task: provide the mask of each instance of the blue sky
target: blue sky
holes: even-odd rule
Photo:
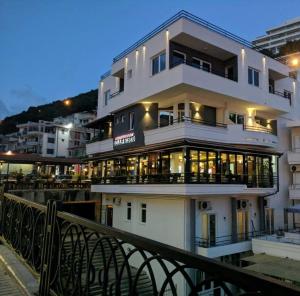
[[[100,0],[0,0],[0,118],[26,109],[31,105],[41,104],[55,100],[73,96],[97,87],[100,75],[109,69],[113,57],[180,10],[183,9],[226,29],[246,39],[251,40],[257,36],[264,34],[265,29],[281,23],[286,20],[300,15],[300,5],[298,0],[273,1],[265,0],[226,0],[220,1],[187,0],[181,1],[175,0],[169,1]]]

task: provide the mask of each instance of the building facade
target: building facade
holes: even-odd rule
[[[293,19],[289,20],[278,26],[271,28],[266,31],[266,35],[260,36],[253,41],[253,45],[258,47],[262,49],[266,49],[270,50],[274,54],[278,54],[280,48],[288,42],[300,40],[300,17],[298,17]]]
[[[288,66],[266,56],[252,48],[250,44],[226,31],[185,12],[180,12],[115,58],[110,71],[103,76],[99,84],[99,94],[97,119],[88,126],[97,130],[97,135],[87,146],[93,184],[92,191],[102,193],[103,200],[102,221],[106,224],[220,260],[238,261],[241,254],[252,249],[250,238],[264,231],[271,232],[284,225],[284,209],[290,205],[288,194],[291,175],[286,153],[290,148],[290,137],[287,125],[297,121],[299,116],[299,88],[297,79],[289,77],[291,70]]]
[[[32,153],[47,157],[81,157],[85,156],[85,143],[91,139],[91,131],[85,128],[84,125],[93,120],[95,117],[93,113],[85,112],[80,113],[76,113],[69,116],[56,118],[52,122],[41,120],[38,122],[29,122],[17,125],[19,132],[17,133],[18,139],[15,149],[10,150],[20,153]]]

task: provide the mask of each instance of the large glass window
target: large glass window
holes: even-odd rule
[[[172,54],[172,62],[173,66],[175,66],[181,64],[185,62],[186,57],[185,53],[179,52],[181,51],[174,50]]]
[[[175,152],[170,154],[170,171],[172,174],[177,173],[181,174],[182,173],[184,172],[184,165],[183,158],[183,154],[180,150],[180,152]]]
[[[165,52],[162,53],[153,58],[152,59],[152,75],[154,75],[164,70],[165,70],[166,66],[166,56]]]
[[[245,118],[243,114],[239,114],[231,112],[230,114],[229,112],[229,117],[230,121],[236,124],[244,124],[244,118]]]
[[[159,113],[159,126],[162,127],[167,126],[173,124],[173,110],[160,110]]]
[[[129,115],[129,130],[133,130],[134,128],[134,123],[135,125],[134,120],[134,112],[130,112]]]
[[[138,161],[137,157],[130,157],[128,158],[127,159],[127,166],[126,171],[127,169],[127,174],[131,176],[136,176],[137,174]]]
[[[110,100],[110,89],[104,92],[104,105],[106,106],[108,103],[109,98]]]
[[[251,85],[257,86],[258,88],[259,84],[259,71],[253,68],[250,68],[249,66],[248,71],[248,83]]]

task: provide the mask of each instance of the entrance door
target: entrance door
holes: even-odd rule
[[[113,206],[111,205],[107,205],[106,210],[106,224],[107,226],[111,226],[112,228],[113,224]]]
[[[203,240],[207,245],[208,246],[214,246],[216,243],[216,214],[204,213],[202,215],[202,232]]]
[[[249,216],[248,211],[240,210],[238,211],[237,212],[237,230],[238,240],[244,240],[248,239],[249,221]]]

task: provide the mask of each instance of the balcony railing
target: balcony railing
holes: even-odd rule
[[[171,61],[170,68],[172,68],[179,65],[184,64],[203,71],[214,74],[221,77],[226,78],[230,80],[238,82],[237,81],[237,77],[226,74],[224,68],[224,72],[220,71],[217,70],[211,67],[209,69],[200,65],[196,65],[186,59],[182,59],[182,60],[175,61],[173,60]]]
[[[212,238],[196,237],[195,241],[197,246],[206,248],[222,246],[251,240],[253,238],[271,234],[266,231],[252,231],[250,232],[242,233],[238,233],[235,235],[220,236],[218,237]]]
[[[112,135],[102,134],[98,134],[100,135],[97,135],[90,140],[86,142],[86,144],[95,143],[93,142],[108,140],[106,139],[111,139],[112,137]]]
[[[281,92],[276,90],[272,90],[274,89],[269,87],[269,93],[276,94],[274,95],[280,96],[288,100],[289,100],[289,104],[291,105],[291,101],[292,93],[290,92]]]
[[[271,188],[277,184],[277,177],[272,175],[268,176],[242,175],[236,174],[227,175],[217,174],[199,173],[201,174],[193,173],[168,173],[164,174],[156,174],[134,175],[106,176],[108,177],[92,177],[92,185],[99,185],[126,184],[130,185],[135,184],[235,184],[246,185],[251,188]]]
[[[194,118],[183,116],[177,119],[173,119],[170,123],[159,127],[162,127],[179,123],[184,122],[188,122],[196,124],[205,125],[209,126],[218,127],[227,128],[227,124],[214,121],[211,121]]]
[[[125,91],[123,90],[125,89],[121,90],[115,92],[110,95],[110,98],[112,98],[122,93],[123,92]]]
[[[271,128],[269,128],[261,126],[253,126],[245,125],[244,124],[243,129],[247,131],[260,132],[269,134],[276,135],[276,131]]]
[[[222,295],[299,295],[300,288],[292,285],[201,256],[158,242],[113,228],[96,223],[62,211],[61,204],[52,200],[48,201],[47,207],[9,194],[0,195],[0,239],[13,249],[39,277],[40,281],[39,295],[155,295],[198,295],[203,292],[208,285],[218,289]],[[196,274],[205,276],[197,280]]]

